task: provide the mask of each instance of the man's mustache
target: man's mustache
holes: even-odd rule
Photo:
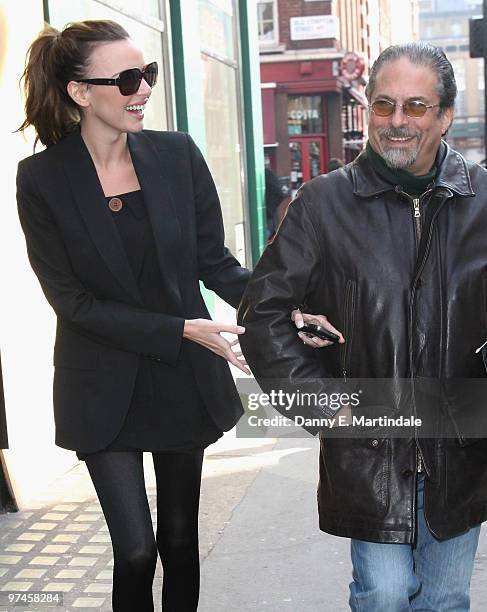
[[[415,137],[419,139],[421,132],[417,131],[412,131],[406,128],[381,128],[378,130],[379,136],[387,138],[411,138]]]

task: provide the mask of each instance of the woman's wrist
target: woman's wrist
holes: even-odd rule
[[[184,321],[183,334],[183,338],[186,338],[191,336],[191,332],[193,328],[193,320],[186,320]]]

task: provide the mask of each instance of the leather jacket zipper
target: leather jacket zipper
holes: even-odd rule
[[[344,336],[346,341],[342,348],[342,373],[344,381],[347,382],[348,369],[350,358],[350,353],[352,340],[351,335],[353,327],[355,306],[355,300],[356,286],[355,281],[348,280],[345,288],[344,311]]]
[[[421,236],[421,221],[420,198],[413,198],[413,209],[414,221],[416,232],[416,243],[417,253],[418,253]],[[416,439],[416,469],[417,473],[421,473],[423,470],[423,460],[419,446],[419,445]],[[427,193],[420,197],[424,197]]]
[[[419,450],[419,446],[416,446],[417,455],[416,460],[417,458],[417,473],[421,473],[423,470],[423,461],[420,449]]]
[[[413,208],[413,217],[416,239],[416,254],[418,255],[421,236],[421,213],[420,204],[422,200],[424,201],[425,197],[433,191],[429,189],[418,198],[412,198],[406,192],[401,192],[401,194],[411,201]],[[416,469],[417,473],[421,473],[423,470],[424,463],[417,439],[416,440]]]
[[[416,243],[417,253],[418,253],[421,236],[421,219],[420,202],[420,198],[413,198],[414,221],[415,225],[416,233]],[[416,440],[416,469],[417,473],[421,473],[423,469],[423,461],[420,448],[418,443]]]
[[[416,233],[416,240],[417,238],[416,245],[418,250],[420,241],[421,233],[421,219],[420,202],[420,198],[413,198],[413,209],[414,221]]]

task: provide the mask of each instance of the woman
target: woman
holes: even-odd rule
[[[29,259],[49,302],[57,314],[54,390],[56,445],[76,451],[80,459],[85,459],[111,533],[114,556],[112,604],[115,611],[153,611],[152,586],[158,550],[164,568],[163,607],[166,612],[196,611],[199,591],[198,510],[203,450],[237,422],[243,410],[226,361],[248,374],[242,354],[232,350],[244,328],[212,322],[199,290],[199,280],[236,308],[249,276],[224,246],[222,216],[216,191],[203,157],[189,136],[182,133],[143,131],[144,110],[157,79],[157,63],[148,63],[122,26],[110,21],[87,21],[72,24],[60,32],[48,26],[31,45],[23,77],[26,95],[26,118],[20,130],[32,125],[46,150],[20,161],[17,179],[19,216],[25,234]],[[143,473],[142,450],[152,451],[157,485],[157,534],[154,538]],[[229,332],[234,339],[228,342],[220,332]]]
[[[184,133],[143,131],[144,110],[157,79],[157,63],[148,63],[124,29],[112,21],[85,21],[71,24],[61,32],[48,26],[31,45],[23,77],[26,94],[26,118],[19,130],[32,125],[46,150],[20,161],[17,179],[19,216],[25,234],[29,259],[49,302],[58,316],[54,355],[54,407],[57,446],[74,450],[86,463],[111,533],[114,558],[112,603],[114,611],[153,611],[152,585],[158,551],[165,571],[162,599],[164,612],[191,612],[197,609],[199,590],[198,510],[203,450],[234,425],[243,411],[226,361],[249,374],[241,353],[232,351],[244,329],[211,321],[200,292],[199,280],[236,308],[250,275],[225,248],[221,212],[215,187],[202,155],[189,136]],[[157,487],[157,531],[155,539],[144,483],[142,451],[152,451]],[[323,342],[301,338],[312,346],[324,346]],[[234,340],[228,341],[220,333],[230,333]]]

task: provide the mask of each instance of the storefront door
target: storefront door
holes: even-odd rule
[[[289,141],[291,160],[290,182],[293,198],[298,188],[305,182],[315,177],[324,172],[324,167],[325,138],[321,137],[292,137]]]

